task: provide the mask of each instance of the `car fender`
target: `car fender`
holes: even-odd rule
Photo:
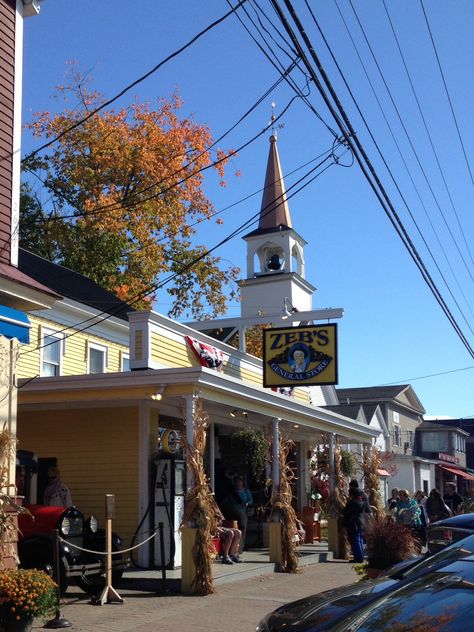
[[[94,533],[88,533],[84,535],[84,539],[85,547],[94,550],[102,552],[106,552],[106,533],[105,529],[99,529]],[[112,533],[112,550],[115,551],[120,550],[123,543],[122,537],[121,539],[116,533]]]

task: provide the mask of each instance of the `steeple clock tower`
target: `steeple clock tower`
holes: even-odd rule
[[[258,228],[242,238],[247,242],[247,279],[240,281],[241,317],[270,316],[281,316],[285,310],[307,311],[312,309],[312,296],[316,288],[305,279],[304,247],[307,243],[292,227],[277,147],[277,139],[274,132],[270,138],[270,146]]]

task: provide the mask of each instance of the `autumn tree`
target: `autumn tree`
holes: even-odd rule
[[[60,114],[38,113],[28,126],[38,140],[61,136],[43,155],[26,158],[23,164],[24,171],[38,176],[48,194],[48,208],[43,207],[30,189],[23,187],[20,245],[87,276],[136,307],[149,308],[154,300],[160,299],[165,289],[172,298],[171,317],[187,313],[197,318],[205,314],[216,316],[225,312],[227,285],[237,277],[238,269],[222,267],[220,258],[206,253],[205,245],[195,244],[195,224],[213,217],[214,208],[203,192],[204,170],[214,170],[223,185],[224,168],[230,154],[211,147],[213,142],[209,128],[178,115],[183,102],[176,94],[169,100],[163,98],[154,103],[136,103],[117,111],[105,108],[82,123],[78,124],[93,109],[104,102],[102,95],[85,88],[81,77],[75,74],[71,85],[57,89],[64,98],[73,97],[81,105],[65,108]],[[168,280],[163,290],[156,291],[158,282]]]

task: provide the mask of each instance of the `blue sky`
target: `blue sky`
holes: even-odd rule
[[[474,155],[472,108],[474,53],[474,12],[471,0],[382,0],[326,0],[309,4],[397,185],[391,178],[303,0],[294,0],[294,5],[359,138],[374,165],[415,246],[470,345],[474,347],[474,223],[472,183],[422,11],[424,6],[468,160]],[[306,239],[306,278],[317,287],[313,308],[344,307],[345,315],[339,323],[339,386],[350,387],[411,382],[428,415],[463,417],[474,416],[474,361],[441,310],[356,164],[347,155],[340,165],[334,165],[289,201],[294,228]],[[94,80],[92,85],[110,99],[230,9],[225,0],[176,0],[170,2],[115,0],[44,0],[39,16],[25,20],[23,110],[24,121],[31,120],[32,111],[60,109],[61,103],[50,98],[56,85],[64,83],[68,60],[73,61]],[[225,132],[278,80],[278,73],[233,15],[116,102],[117,109],[134,101],[170,96],[177,88],[184,100],[183,114],[209,126],[215,138]],[[285,175],[332,148],[335,123],[316,90],[298,70],[291,75],[324,121],[319,120],[300,97],[294,99],[281,121],[285,126],[278,130],[278,148]],[[218,211],[262,188],[268,151],[268,132],[232,159],[224,189],[210,176],[206,181],[206,191]],[[264,47],[263,35],[284,67],[290,64],[286,39],[268,0],[247,0],[248,15],[238,14]],[[277,116],[296,94],[284,81],[220,144],[235,149],[261,131],[269,122],[273,100]],[[260,209],[261,193],[219,215],[225,224],[205,223],[199,229],[197,240],[211,247]],[[240,268],[245,277],[245,244],[238,237],[217,252]],[[387,16],[387,10],[416,93],[415,98]],[[155,307],[166,314],[169,300],[164,293]],[[258,33],[248,20],[258,15],[264,28]],[[23,154],[38,146],[25,134]],[[306,171],[302,169],[286,178],[287,188]],[[230,303],[228,316],[239,315],[239,304]],[[365,74],[369,76],[381,110]]]

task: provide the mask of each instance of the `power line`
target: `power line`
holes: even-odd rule
[[[330,112],[337,122],[364,175],[378,199],[383,209],[419,270],[423,278],[460,339],[472,357],[474,357],[474,351],[448,307],[435,284],[407,232],[376,172],[370,160],[360,142],[337,96],[295,11],[290,0],[284,0],[285,4],[293,19],[335,103],[340,115],[336,111],[307,58],[301,46],[283,13],[277,0],[270,0],[273,6],[313,79]],[[341,116],[349,132],[342,123]]]
[[[424,115],[422,110],[414,84],[403,54],[392,20],[385,1],[383,0],[383,3],[401,59],[411,87],[417,106],[437,164],[443,183],[455,215],[459,228],[472,263],[474,264],[474,260],[463,229],[449,188],[435,147]]]
[[[364,28],[353,5],[352,0],[348,0],[350,4],[368,47],[388,94],[412,150],[419,167],[422,173],[436,205],[440,213],[446,227],[461,258],[472,281],[474,281],[473,275],[462,253],[449,225],[424,168],[422,162],[407,130],[386,80],[377,60],[367,36]]]
[[[330,54],[356,108],[398,192],[415,226],[452,298],[471,333],[474,333],[472,328],[452,291],[444,275],[409,206],[369,126],[346,79],[318,22],[307,0],[304,1],[316,26]],[[342,20],[348,32],[368,81],[387,125],[407,171],[416,191],[418,191],[414,183],[407,165],[399,146],[396,140],[389,122],[384,113],[377,95],[358,50],[348,28],[345,20],[336,1],[336,5],[339,11]],[[438,241],[461,293],[466,302],[472,314],[472,311],[441,243],[439,237]],[[434,226],[432,226],[436,236],[438,237]]]
[[[191,178],[226,161],[232,156],[237,154],[252,143],[271,128],[272,124],[283,116],[298,96],[297,94],[288,103],[280,114],[264,128],[243,144],[229,154],[199,169],[190,173],[179,181],[147,197],[138,199],[136,202],[127,202],[126,208],[127,210],[163,195],[182,184]],[[55,217],[51,217],[48,221],[60,221],[66,219],[74,219],[81,215],[90,216],[104,212],[119,211],[123,207],[112,208],[117,205],[123,205],[126,198],[119,201],[96,207],[87,211],[81,209],[77,209],[75,203],[68,199],[62,191],[59,191],[43,180],[44,185],[64,199],[72,206],[76,208],[78,212],[70,215],[59,215]],[[172,174],[143,188],[138,192],[131,193],[132,201],[134,196],[142,194],[159,185],[178,174],[189,167],[193,161],[192,161]]]
[[[420,0],[420,2],[425,20],[437,62],[438,67],[441,75],[446,94],[454,121],[457,133],[461,146],[467,168],[471,178],[471,182],[474,184],[473,176],[468,159],[460,130],[452,102],[443,71],[433,36],[428,19],[423,2],[423,0]]]
[[[29,159],[36,155],[54,143],[74,129],[80,126],[100,111],[114,102],[134,87],[146,79],[168,62],[183,52],[208,32],[224,21],[231,15],[248,0],[239,0],[236,6],[195,35],[192,39],[157,64],[149,71],[128,85],[117,94],[87,114],[87,115],[46,143],[26,156],[23,160]],[[7,156],[3,156],[2,160],[12,155]]]
[[[128,305],[132,306],[150,294],[160,289],[187,271],[221,246],[246,230],[257,221],[260,216],[264,216],[272,211],[275,202],[284,198],[288,200],[305,188],[330,167],[339,163],[333,158],[333,162],[328,165],[297,189],[290,194],[288,193],[306,179],[328,160],[328,156],[305,174],[272,202],[249,218],[238,227],[210,249],[205,251],[199,256],[189,263],[182,266],[181,269],[169,275],[162,281],[152,285],[147,289],[137,294],[131,300],[127,301]],[[124,308],[120,307],[107,312],[103,311],[99,314],[75,324],[74,326],[78,327],[82,325],[86,326],[71,333],[67,334],[63,337],[68,338],[83,332],[97,324],[106,321]],[[47,346],[55,343],[53,342],[46,345],[40,345],[32,349],[20,353],[20,356],[27,355]],[[66,332],[72,327],[71,325],[55,332],[56,334]]]
[[[321,115],[310,102],[307,97],[307,95],[304,95],[301,90],[289,76],[286,80],[290,87],[301,97],[304,102],[323,124],[336,140],[338,138],[338,134],[331,128]],[[243,21],[240,16],[236,13],[237,18],[251,38],[264,55],[277,70],[279,73],[281,71],[276,63],[257,40]],[[254,27],[259,32],[252,19],[245,7],[242,8]],[[228,5],[232,6],[230,0],[226,0]],[[282,65],[279,61],[280,67],[282,67]],[[265,38],[262,38],[265,42]]]
[[[465,367],[451,370],[429,374],[427,375],[420,376],[404,379],[406,380],[398,380],[388,383],[379,384],[378,386],[388,386],[400,384],[405,384],[414,381],[450,374],[474,369],[474,365]]]

